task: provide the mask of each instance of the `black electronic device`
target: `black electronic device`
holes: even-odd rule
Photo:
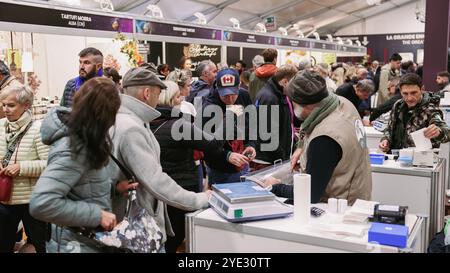
[[[387,205],[377,204],[374,208],[374,212],[372,220],[374,222],[403,225],[405,224],[405,217],[408,211],[408,207],[406,206],[399,206]]]
[[[317,217],[318,217],[324,214],[325,212],[324,210],[316,207],[311,207],[310,212],[312,216]]]

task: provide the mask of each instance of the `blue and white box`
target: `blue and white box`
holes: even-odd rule
[[[407,246],[408,234],[408,227],[403,225],[398,225],[379,223],[373,223],[369,231],[368,236],[368,243],[377,243],[383,245],[393,246],[401,248],[405,248]]]

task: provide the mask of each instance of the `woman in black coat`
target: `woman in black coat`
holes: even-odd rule
[[[178,85],[174,82],[168,81],[163,81],[168,88],[162,91],[159,100],[160,104],[156,108],[162,115],[158,118],[150,123],[150,127],[160,145],[161,155],[160,159],[163,170],[183,188],[190,191],[198,192],[198,179],[197,164],[195,163],[193,154],[195,150],[203,151],[208,156],[213,157],[226,163],[228,152],[223,149],[224,143],[215,139],[210,135],[206,134],[192,123],[192,116],[186,113],[182,113],[180,109],[181,101],[181,96]],[[168,237],[165,247],[168,253],[174,253],[185,237],[184,222],[185,211],[178,209],[174,207],[168,206],[168,211],[170,220],[175,233],[175,237]],[[188,133],[184,135],[190,137],[182,138],[183,132],[183,128],[189,128]],[[198,140],[194,139],[194,136],[203,136]],[[172,134],[175,129],[178,133]]]

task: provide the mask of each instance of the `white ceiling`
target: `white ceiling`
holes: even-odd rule
[[[288,27],[295,23],[299,24],[304,32],[308,32],[316,28],[320,35],[333,34],[338,30],[348,25],[380,14],[384,12],[400,8],[406,4],[422,2],[418,0],[382,0],[379,6],[369,6],[365,0],[248,0],[152,0],[148,1],[142,0],[111,0],[116,11],[143,15],[147,11],[146,6],[150,4],[156,4],[162,9],[165,19],[194,22],[193,13],[200,12],[206,15],[209,25],[232,26],[228,18],[235,17],[240,21],[242,29],[252,30],[258,22],[262,22],[265,17],[275,16],[277,27]],[[92,0],[78,0],[83,7],[96,8],[99,4]],[[49,0],[49,4],[55,1],[71,1],[69,0]]]

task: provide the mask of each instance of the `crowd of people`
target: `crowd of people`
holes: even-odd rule
[[[186,212],[208,207],[209,186],[218,183],[239,182],[242,175],[270,166],[279,160],[292,162],[290,167],[311,175],[311,202],[318,203],[331,197],[348,199],[350,205],[357,199],[370,200],[372,186],[370,165],[364,129],[382,117],[388,117],[380,147],[383,152],[414,146],[409,134],[425,127],[425,137],[431,139],[434,147],[450,140],[450,131],[439,108],[439,101],[449,89],[449,72],[438,73],[437,82],[441,90],[426,92],[414,62],[403,62],[400,54],[393,54],[388,64],[382,66],[376,61],[362,65],[339,63],[331,65],[321,63],[313,65],[306,60],[295,65],[289,64],[277,66],[278,51],[270,47],[254,57],[250,69],[242,60],[228,67],[208,60],[201,61],[196,68],[197,79],[193,79],[192,60],[184,56],[175,70],[168,65],[147,63],[131,69],[122,76],[115,69],[103,67],[103,54],[95,48],[85,48],[79,54],[79,75],[68,81],[62,94],[61,106],[52,108],[43,121],[33,121],[30,109],[33,103],[33,93],[11,76],[6,65],[0,61],[0,101],[3,105],[0,123],[0,154],[3,158],[0,174],[14,180],[11,198],[0,202],[0,252],[13,252],[19,235],[19,222],[23,223],[28,245],[37,252],[73,252],[74,241],[79,247],[78,252],[99,252],[103,251],[80,231],[99,230],[111,231],[123,220],[128,190],[136,190],[138,203],[153,217],[162,233],[163,246],[157,252],[176,252],[184,240],[184,216]],[[266,180],[276,195],[293,199],[293,187],[276,180]],[[132,172],[138,183],[129,183],[127,176],[112,157]]]

